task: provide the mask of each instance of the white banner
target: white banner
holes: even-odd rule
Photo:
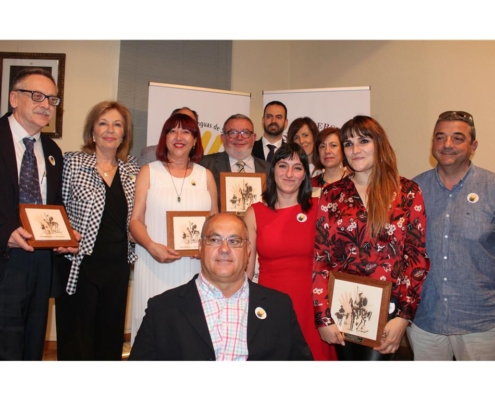
[[[148,146],[157,144],[164,124],[174,109],[187,107],[197,112],[199,116],[199,125],[201,132],[203,147],[206,155],[224,150],[220,138],[221,131],[223,124],[227,118],[234,114],[240,113],[249,116],[251,93],[244,93],[204,88],[149,82],[147,144]]]
[[[293,90],[263,91],[263,107],[268,103],[275,100],[279,101],[286,105],[288,112],[288,127],[294,119],[306,116],[314,120],[320,131],[332,125],[340,127],[347,121],[357,115],[370,115],[370,86],[364,87],[329,88],[313,89]]]

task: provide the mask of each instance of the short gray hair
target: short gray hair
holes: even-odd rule
[[[250,118],[247,116],[243,114],[238,113],[238,114],[231,115],[224,123],[223,127],[222,128],[222,134],[225,134],[226,125],[227,125],[229,121],[236,119],[248,120],[253,127],[254,130],[254,125]]]

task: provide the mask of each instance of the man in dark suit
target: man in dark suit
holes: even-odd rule
[[[26,241],[33,236],[21,227],[19,215],[20,192],[19,181],[23,165],[37,166],[38,174],[32,174],[37,198],[44,204],[62,204],[61,187],[63,162],[61,150],[54,141],[44,135],[40,134],[40,130],[50,122],[60,101],[57,95],[57,88],[52,76],[43,69],[24,69],[15,77],[9,99],[14,112],[0,117],[0,319],[0,360],[42,360],[52,276],[52,250],[35,250]],[[32,164],[24,164],[23,159],[28,145],[34,152],[35,159],[31,158]],[[27,156],[31,157],[31,149]]]
[[[255,142],[252,151],[253,156],[266,160],[271,162],[274,153],[284,142],[282,138],[284,130],[287,128],[288,121],[287,116],[287,108],[282,102],[276,101],[272,101],[267,104],[264,109],[264,113],[262,118],[262,122],[264,130],[264,135],[260,140]]]
[[[252,149],[256,139],[252,121],[246,115],[240,114],[234,114],[227,119],[223,126],[221,138],[225,151],[204,156],[200,162],[200,164],[211,171],[214,177],[217,187],[219,206],[220,211],[220,172],[269,173],[270,164],[263,159],[251,156]]]
[[[248,280],[245,271],[250,253],[247,227],[242,219],[234,214],[220,213],[209,218],[204,224],[199,247],[202,268],[200,274],[188,283],[168,291],[149,300],[148,307],[130,354],[129,360],[291,360],[313,360],[312,355],[302,335],[290,298],[286,294],[255,284]]]

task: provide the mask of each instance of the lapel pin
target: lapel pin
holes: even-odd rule
[[[51,166],[55,166],[56,163],[54,158],[51,154],[48,158],[49,162],[53,165]]]
[[[136,175],[134,174],[129,174],[129,178],[133,183],[136,179]]]
[[[258,318],[264,320],[262,319],[266,319],[267,315],[266,311],[262,308],[261,307],[257,307],[255,310],[255,313]]]
[[[305,222],[307,219],[307,215],[306,215],[303,213],[299,213],[296,218],[300,222]]]
[[[468,193],[467,199],[470,203],[474,203],[478,202],[479,198],[479,196],[475,193],[470,193],[469,195]]]

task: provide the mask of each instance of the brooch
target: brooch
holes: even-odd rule
[[[300,222],[305,222],[307,219],[307,215],[303,213],[299,213],[296,218]]]
[[[479,196],[475,193],[470,193],[469,195],[468,193],[467,199],[470,203],[474,203],[478,202],[479,198]]]
[[[267,315],[266,311],[262,308],[261,307],[257,307],[255,310],[255,315],[260,319],[266,319]]]

